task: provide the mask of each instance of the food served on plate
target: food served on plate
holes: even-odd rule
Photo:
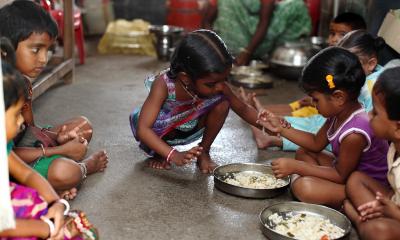
[[[288,183],[287,181],[282,179],[278,179],[272,175],[254,171],[243,171],[241,172],[230,172],[225,175],[223,181],[229,184],[237,186],[246,188],[261,189],[268,189],[279,188],[287,185]]]
[[[265,223],[266,226],[283,235],[289,237],[302,240],[325,240],[336,239],[341,237],[345,235],[345,230],[331,223],[329,219],[324,218],[321,216],[303,213],[287,212],[289,213],[281,214],[275,213],[269,216],[268,219],[271,223],[272,227]]]

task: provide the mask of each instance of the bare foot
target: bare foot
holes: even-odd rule
[[[67,200],[73,200],[77,195],[77,188],[73,187],[75,188],[71,188],[71,189],[59,192],[60,199],[61,198]]]
[[[149,161],[148,166],[151,168],[158,169],[162,169],[169,170],[171,167],[171,165],[165,161],[165,160],[158,157],[151,157],[153,158],[149,158]]]
[[[100,171],[101,173],[107,166],[108,162],[108,158],[107,153],[103,150],[102,150],[95,153],[94,153],[84,160],[83,161],[85,164],[87,168],[87,175],[92,174]]]
[[[198,158],[197,163],[198,166],[200,171],[203,173],[207,174],[208,173],[212,173],[213,171],[217,166],[217,164],[211,160],[210,155],[207,153],[203,152]]]
[[[271,147],[282,147],[282,140],[281,138],[277,136],[273,136],[266,134],[265,134],[259,129],[252,126],[251,128],[252,130],[253,136],[256,142],[257,147],[260,149],[265,149]]]

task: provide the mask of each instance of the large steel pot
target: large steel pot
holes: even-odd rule
[[[183,28],[174,26],[164,25],[151,25],[149,31],[155,35],[154,41],[153,41],[156,51],[159,60],[168,61],[170,57],[170,49],[173,48],[176,43],[180,38],[184,30]]]
[[[280,77],[288,79],[292,79],[296,80],[300,77],[302,69],[306,64],[309,59],[321,49],[313,44],[308,39],[303,41],[291,42],[286,42],[282,45],[277,47],[272,53],[269,59],[270,68],[273,73]]]

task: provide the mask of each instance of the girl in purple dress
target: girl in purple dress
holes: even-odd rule
[[[260,123],[274,126],[271,131],[279,133],[284,137],[302,147],[296,153],[295,159],[285,158],[276,159],[271,163],[274,174],[279,178],[294,174],[292,181],[292,191],[295,197],[305,202],[328,205],[336,208],[340,208],[345,197],[345,184],[347,179],[353,171],[358,170],[367,174],[383,184],[388,185],[385,176],[387,170],[386,155],[388,148],[387,141],[375,138],[370,126],[367,113],[357,99],[365,80],[365,75],[361,64],[357,56],[342,48],[336,47],[330,47],[322,51],[312,58],[304,68],[301,79],[301,86],[312,99],[319,113],[327,119],[324,124],[317,133],[313,134],[288,127],[283,127],[280,123],[281,119],[264,113],[260,114]],[[322,150],[330,143],[332,147],[332,154]]]
[[[224,43],[218,35],[208,30],[197,30],[186,35],[177,47],[172,57],[170,68],[156,76],[146,81],[147,86],[151,84],[149,95],[141,108],[136,108],[130,116],[130,123],[134,136],[140,143],[140,147],[153,157],[148,166],[159,169],[169,169],[171,162],[179,166],[189,163],[191,159],[196,158],[200,170],[204,173],[211,173],[216,166],[210,157],[209,152],[212,144],[224,123],[230,108],[246,121],[251,124],[260,127],[257,123],[257,111],[240,100],[231,90],[226,82],[232,66],[233,60]],[[200,144],[186,152],[178,152],[173,146],[190,143],[201,138]]]

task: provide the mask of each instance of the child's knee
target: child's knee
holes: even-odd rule
[[[359,234],[362,240],[370,240],[377,239],[377,236],[379,236],[379,239],[382,240],[396,239],[397,238],[392,235],[392,230],[390,226],[384,222],[375,220],[376,221],[368,221],[361,225],[359,230]]]
[[[291,188],[294,195],[297,199],[303,202],[311,202],[312,198],[312,197],[315,193],[315,189],[310,178],[306,177],[300,177],[293,183]]]
[[[54,160],[50,166],[48,172],[48,179],[51,184],[56,188],[69,187],[73,187],[79,184],[82,178],[82,173],[80,169],[80,166],[75,162],[69,159],[63,158],[59,158],[55,160]]]
[[[355,191],[360,188],[360,186],[362,183],[363,176],[364,174],[358,171],[356,171],[352,173],[348,179],[345,186],[345,191],[347,196],[351,197]]]
[[[301,147],[299,147],[296,151],[295,155],[295,159],[301,160],[306,156],[308,155],[308,151],[305,149]]]

